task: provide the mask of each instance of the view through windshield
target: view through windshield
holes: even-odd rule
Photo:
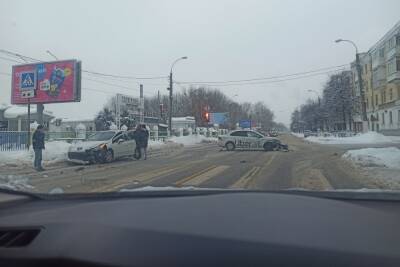
[[[271,1],[74,1],[29,1],[17,0],[0,2],[0,156],[0,188],[37,193],[61,192],[68,193],[89,193],[152,190],[239,189],[252,190],[302,190],[319,191],[350,190],[360,192],[371,190],[400,190],[400,4],[399,0],[377,1]],[[110,140],[116,132],[122,132],[116,140]],[[92,141],[104,141],[95,146]]]

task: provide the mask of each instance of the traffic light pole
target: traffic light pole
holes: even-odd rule
[[[172,111],[173,93],[173,85],[172,68],[170,73],[169,80],[169,110],[168,125],[170,133],[170,136],[172,133]]]

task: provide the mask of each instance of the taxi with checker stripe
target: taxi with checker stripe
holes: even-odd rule
[[[232,151],[236,149],[257,150],[261,150],[270,151],[279,150],[288,151],[288,147],[286,144],[282,144],[278,138],[267,137],[256,131],[250,130],[235,130],[226,135],[218,136],[218,145],[223,148],[229,151]]]

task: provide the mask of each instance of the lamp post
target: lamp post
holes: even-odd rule
[[[367,131],[367,115],[366,108],[365,93],[363,87],[362,79],[361,70],[360,60],[357,46],[353,41],[345,39],[339,39],[335,40],[336,43],[345,42],[349,43],[355,48],[356,54],[356,67],[358,80],[359,90],[360,88],[361,103],[362,113],[363,127],[363,131]]]
[[[173,62],[170,69],[169,82],[169,89],[168,87],[169,93],[169,116],[168,125],[170,133],[171,135],[172,129],[172,111],[173,85],[173,68],[176,63],[181,60],[187,59],[189,57],[185,56],[177,59]]]

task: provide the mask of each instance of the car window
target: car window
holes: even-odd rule
[[[247,137],[247,133],[244,131],[237,131],[232,133],[231,132],[231,136],[234,136]]]
[[[254,132],[248,131],[247,134],[248,137],[259,138],[263,137],[262,136]]]

